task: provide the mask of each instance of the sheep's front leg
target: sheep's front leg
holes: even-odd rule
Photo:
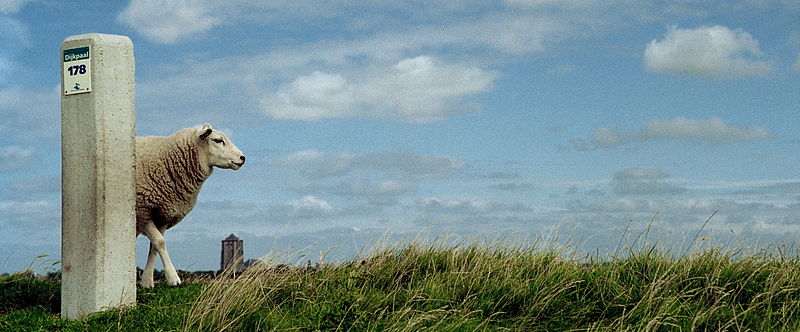
[[[152,248],[155,248],[155,250],[161,258],[164,268],[164,272],[168,286],[175,286],[180,285],[181,281],[169,257],[166,247],[166,242],[163,235],[163,231],[158,229],[152,222],[148,222],[145,226],[143,233],[150,239],[151,247],[151,257],[152,255]],[[150,257],[148,257],[148,265],[150,262]]]

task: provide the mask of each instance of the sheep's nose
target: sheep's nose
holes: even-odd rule
[[[240,159],[242,163],[244,163],[246,158],[245,157],[243,154],[241,157],[240,155]]]

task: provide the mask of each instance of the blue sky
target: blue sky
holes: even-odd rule
[[[466,241],[482,237],[514,243],[520,239],[555,238],[582,251],[606,253],[614,250],[626,230],[635,235],[652,222],[651,240],[672,248],[687,244],[713,212],[719,211],[702,232],[708,241],[733,246],[794,244],[800,234],[800,117],[800,3],[789,0],[718,1],[610,1],[539,0],[410,2],[290,1],[103,1],[85,2],[0,0],[0,261],[0,272],[19,271],[43,254],[56,261],[60,254],[60,143],[59,46],[67,36],[92,32],[129,35],[136,56],[137,134],[164,135],[207,122],[226,132],[247,155],[247,164],[239,171],[219,170],[206,182],[195,210],[165,236],[178,269],[218,269],[219,242],[232,232],[244,240],[246,257],[301,250],[312,260],[332,247],[331,257],[346,258],[369,249],[380,239],[447,238]],[[140,267],[146,241],[138,239]]]

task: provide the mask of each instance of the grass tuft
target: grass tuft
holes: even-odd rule
[[[58,313],[60,310],[60,284],[58,281],[43,279],[39,280],[31,270],[4,276],[0,276],[0,315],[8,314],[13,311],[26,309],[33,307],[40,307],[44,310],[51,313]]]

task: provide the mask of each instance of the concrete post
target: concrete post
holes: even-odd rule
[[[61,117],[62,149],[62,250],[61,254],[62,278],[61,311],[63,318],[80,319],[91,313],[117,307],[136,305],[135,226],[135,117],[134,60],[132,43],[128,37],[93,33],[68,37],[61,45],[62,78],[62,108]]]

